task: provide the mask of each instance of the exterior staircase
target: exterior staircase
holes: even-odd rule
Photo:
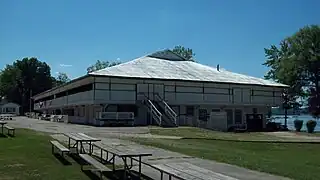
[[[166,103],[164,99],[163,99],[157,94],[154,95],[155,99],[154,103],[155,105],[158,109],[163,115],[162,118],[164,122],[165,120],[166,127],[176,127],[178,126],[177,121],[177,116],[174,110]]]
[[[158,125],[162,127],[177,127],[176,120],[176,114],[169,105],[156,94],[155,97],[158,100],[154,101],[151,101],[145,94],[141,93],[140,96],[143,96],[141,104],[146,107],[153,121],[155,121],[157,124]]]

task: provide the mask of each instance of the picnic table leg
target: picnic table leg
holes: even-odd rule
[[[113,169],[113,173],[115,170],[115,155],[113,153],[112,159]]]
[[[76,141],[76,151],[78,155],[79,152],[78,147],[78,143],[80,142]]]
[[[83,151],[83,145],[81,140],[80,143],[80,155]]]
[[[103,162],[103,149],[101,147],[100,152],[101,162]]]
[[[68,139],[68,149],[70,149],[70,136]]]
[[[141,179],[141,156],[139,156],[139,179]]]
[[[126,157],[121,158],[123,159],[124,165],[124,179],[126,180],[127,178],[127,161]]]
[[[91,151],[92,142],[90,140],[89,145],[89,154],[92,155],[92,149]]]
[[[54,154],[54,147],[52,143],[52,154]]]

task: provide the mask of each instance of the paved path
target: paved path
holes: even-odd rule
[[[278,137],[284,138],[285,139],[294,141],[309,142],[319,142],[320,144],[320,136],[305,135],[293,132],[267,132],[264,134],[272,135]]]
[[[149,163],[158,164],[178,162],[188,162],[203,168],[242,180],[289,180],[287,178],[276,176],[265,173],[250,170],[236,166],[193,157],[153,147],[145,146],[129,141],[121,140],[119,137],[123,136],[123,134],[127,135],[148,136],[149,131],[148,127],[94,127],[90,126],[69,124],[37,120],[24,117],[15,117],[13,121],[9,121],[10,126],[18,128],[29,128],[38,131],[54,133],[75,132],[82,132],[95,137],[102,139],[101,145],[105,144],[117,146],[123,146],[123,148],[129,148],[132,150],[140,152],[151,152],[153,155],[144,159],[144,161],[148,161]],[[159,179],[160,173],[149,168],[143,168],[143,173],[154,179]],[[67,140],[64,136],[57,134],[53,134],[52,136],[57,139],[63,141]]]

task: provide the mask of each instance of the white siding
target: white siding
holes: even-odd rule
[[[251,89],[242,89],[242,102],[246,104],[250,104],[251,102]]]
[[[131,91],[135,91],[136,85],[134,84],[113,84],[112,82],[111,86],[111,90],[118,90]]]
[[[179,92],[192,93],[201,93],[203,92],[203,88],[199,87],[187,87],[177,86],[176,88],[176,92],[179,93]]]
[[[93,99],[98,100],[106,101],[110,100],[110,94],[108,90],[95,90],[95,98]]]
[[[242,90],[239,88],[234,88],[233,91],[233,102],[236,104],[242,103]]]
[[[109,84],[107,83],[95,83],[95,89],[96,89],[103,90],[101,89],[109,90]]]
[[[204,93],[208,93],[213,94],[211,93],[218,94],[229,94],[229,89],[215,88],[204,88]]]
[[[111,96],[110,100],[113,101],[133,101],[131,102],[135,103],[136,97],[136,92],[134,91],[111,91]]]

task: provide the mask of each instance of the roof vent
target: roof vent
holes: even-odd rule
[[[217,71],[220,71],[220,65],[218,63],[217,67]]]

